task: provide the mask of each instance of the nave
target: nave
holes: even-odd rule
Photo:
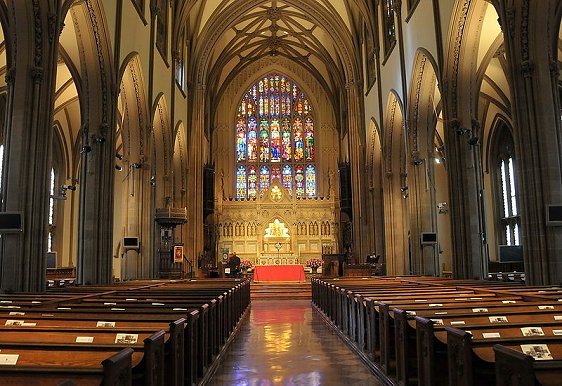
[[[249,317],[244,322],[209,384],[214,386],[247,385],[260,385],[264,386],[275,385],[341,385],[376,386],[380,384],[370,371],[313,309],[309,300],[258,300],[252,302]]]

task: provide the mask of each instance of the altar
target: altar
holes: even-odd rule
[[[280,281],[284,282],[291,281],[305,282],[304,266],[300,264],[296,264],[294,265],[255,265],[253,278],[254,282],[276,282]]]

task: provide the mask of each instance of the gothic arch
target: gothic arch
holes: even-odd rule
[[[181,121],[177,123],[175,132],[176,132],[174,144],[173,170],[174,182],[174,200],[173,198],[174,207],[180,208],[188,206],[186,193],[187,189],[188,170],[188,160],[186,134],[185,128],[183,122]]]
[[[156,97],[152,113],[153,119],[153,151],[152,166],[155,188],[155,203],[156,207],[169,207],[172,203],[172,162],[173,148],[172,135],[169,120],[167,103],[164,95],[161,93]]]
[[[413,274],[439,274],[438,251],[437,246],[420,244],[421,232],[437,232],[435,197],[436,195],[435,160],[444,159],[436,154],[436,136],[439,137],[438,125],[440,112],[438,108],[441,97],[438,81],[436,61],[426,49],[419,48],[416,54],[411,79],[410,92],[407,147],[408,155],[407,161],[409,220],[411,269]],[[447,238],[446,232],[442,232],[441,238]],[[446,181],[444,191],[449,187]]]
[[[450,119],[455,119],[465,127],[472,127],[472,120],[476,118],[479,87],[477,76],[478,70],[478,54],[482,29],[487,7],[494,6],[485,0],[456,0],[451,19],[448,40],[448,56],[445,61],[444,76],[447,85],[444,89],[448,103]]]
[[[384,184],[383,171],[383,152],[380,127],[374,118],[371,118],[369,123],[367,143],[367,189],[368,195],[367,214],[368,220],[371,225],[369,234],[368,247],[369,253],[377,255],[384,255],[384,201],[383,188]]]
[[[404,130],[404,113],[403,106],[397,94],[393,89],[388,98],[386,113],[386,119],[384,127],[384,137],[383,148],[385,177],[384,182],[385,245],[386,261],[388,274],[395,275],[407,274],[410,269],[408,262],[409,249],[408,244],[408,236],[409,228],[407,216],[407,208],[408,190],[406,168],[406,142]]]
[[[130,163],[134,163],[141,157],[146,154],[147,138],[147,133],[146,128],[149,127],[148,108],[148,102],[146,98],[146,89],[142,65],[138,52],[131,52],[122,63],[119,76],[120,83],[119,104],[118,102],[121,120],[120,135],[123,148],[123,155]]]

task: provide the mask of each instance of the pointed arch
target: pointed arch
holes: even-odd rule
[[[152,169],[154,173],[155,183],[155,200],[157,207],[168,207],[172,202],[171,190],[172,190],[171,180],[173,147],[172,136],[169,120],[169,114],[166,99],[162,92],[156,97],[153,109],[153,133],[152,137],[153,143],[153,165]]]
[[[392,90],[388,98],[386,113],[386,119],[384,127],[384,149],[383,147],[385,176],[384,185],[385,243],[388,273],[392,275],[405,274],[409,272],[408,255],[408,237],[409,227],[406,215],[408,191],[406,168],[406,152],[404,126],[404,114],[403,105],[396,91]]]
[[[439,249],[434,246],[423,245],[416,241],[421,239],[422,232],[434,232],[438,233],[444,244],[449,244],[448,227],[443,226],[442,232],[437,232],[438,227],[436,205],[436,196],[439,190],[448,190],[447,178],[437,180],[436,175],[439,171],[434,169],[442,166],[445,158],[439,153],[443,153],[444,144],[441,127],[440,114],[441,96],[437,73],[437,64],[430,52],[422,47],[417,50],[412,71],[409,100],[407,144],[407,160],[406,173],[408,177],[408,203],[411,270],[413,274],[439,274],[440,266],[439,261]]]
[[[383,171],[383,152],[381,132],[379,125],[373,117],[369,122],[367,145],[367,183],[368,199],[367,212],[372,231],[368,233],[371,238],[368,242],[369,253],[376,255],[384,255],[384,209],[383,188],[384,184]]]
[[[183,207],[187,207],[187,197],[188,161],[186,133],[184,125],[182,121],[177,123],[175,132],[176,132],[174,144],[173,170],[174,180],[174,200],[173,198],[174,207],[182,208]]]
[[[119,85],[120,91],[119,95],[118,108],[120,115],[120,131],[117,135],[117,142],[122,144],[122,155],[131,163],[135,162],[146,155],[147,137],[147,133],[146,128],[149,127],[148,103],[146,93],[146,88],[140,56],[137,52],[130,52],[121,65],[119,76]]]

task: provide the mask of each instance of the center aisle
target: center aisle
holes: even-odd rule
[[[380,384],[377,380],[355,355],[312,309],[310,300],[280,300],[278,301],[253,301],[249,317],[244,323],[215,374],[210,380],[209,385],[258,385],[262,386],[277,385],[354,385],[375,386]]]

